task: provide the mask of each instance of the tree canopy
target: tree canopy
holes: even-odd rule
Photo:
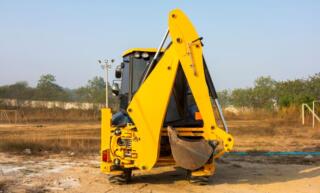
[[[54,75],[50,74],[43,74],[39,79],[36,87],[30,87],[27,82],[18,82],[14,84],[10,85],[0,86],[0,98],[20,99],[31,100],[38,100],[61,101],[77,101],[81,102],[104,103],[105,101],[105,92],[106,94],[105,86],[106,84],[103,78],[97,76],[92,79],[88,81],[87,85],[83,86],[79,88],[73,89],[64,88],[56,83],[56,79]],[[112,100],[112,96],[109,96],[110,100]]]
[[[276,81],[269,76],[264,77],[260,77],[256,79],[253,87],[249,88],[240,88],[232,90],[224,90],[218,93],[218,94],[223,105],[233,105],[239,107],[244,107],[263,108],[270,109],[276,107],[285,107],[301,105],[303,103],[310,103],[314,100],[319,100],[320,94],[320,72],[311,76],[306,79],[301,79],[281,81]]]
[[[56,80],[54,75],[50,74],[45,74],[47,75],[42,75],[39,80],[37,85],[36,90],[34,97],[34,99],[43,100],[49,100],[68,101],[69,99],[69,97],[67,93],[62,87],[57,84],[56,85]]]

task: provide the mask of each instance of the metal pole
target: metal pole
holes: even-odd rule
[[[108,72],[111,67],[111,65],[114,61],[114,59],[111,59],[110,62],[108,59],[104,60],[104,64],[103,65],[101,60],[98,60],[98,63],[101,64],[102,69],[104,69],[106,74],[105,73],[106,91],[106,100],[105,98],[106,102],[105,100],[106,106],[106,108],[109,108],[108,99],[109,94],[107,93],[109,93],[108,90]]]
[[[141,82],[142,83],[144,82],[151,70],[154,64],[154,63],[156,60],[161,51],[162,48],[167,38],[169,33],[169,29],[167,29],[167,30],[164,37],[163,38],[159,46],[155,55],[152,60],[148,66],[146,73],[145,73],[143,78]]]
[[[304,125],[305,124],[304,117],[304,104],[302,104],[302,110],[301,108],[302,112],[301,110],[302,114],[301,112],[302,120],[302,124]]]
[[[17,119],[18,115],[17,114],[17,110],[13,111],[15,112],[15,124],[17,124]]]
[[[227,124],[223,115],[223,112],[220,104],[218,98],[214,99],[214,100],[218,110],[218,112],[222,121],[222,123],[224,127],[226,132],[228,133],[229,131]]]
[[[106,108],[109,108],[108,101],[108,66],[107,61],[105,65],[106,75]]]
[[[224,128],[227,133],[229,132],[229,130],[225,119],[223,113],[223,111],[219,102],[217,93],[212,80],[211,76],[207,67],[206,62],[204,58],[203,56],[203,59],[204,69],[206,81],[207,85],[212,97],[213,97],[214,101],[218,111],[218,114],[222,122]]]
[[[312,119],[313,129],[315,126],[315,101],[313,101],[312,114]]]
[[[169,29],[167,29],[167,30],[164,37],[163,38],[160,45],[159,46],[155,55],[152,61],[156,60],[165,42],[167,38],[169,33]]]

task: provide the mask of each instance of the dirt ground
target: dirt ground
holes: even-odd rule
[[[320,156],[275,156],[271,157],[255,156],[243,156],[227,155],[218,161],[216,174],[210,180],[209,186],[199,186],[191,184],[186,180],[186,171],[172,167],[155,168],[149,172],[134,171],[133,182],[123,186],[109,184],[106,174],[100,174],[98,153],[99,143],[99,123],[60,123],[58,124],[6,125],[0,125],[0,144],[3,148],[0,154],[0,193],[11,192],[15,193],[20,192],[32,193],[53,192],[138,192],[154,193],[159,192],[217,192],[221,193],[244,192],[275,193],[284,192],[299,193],[309,192],[320,193]],[[272,122],[254,121],[237,121],[228,121],[235,139],[235,151],[257,152],[262,151],[320,151],[320,130],[309,127],[276,125]],[[54,149],[57,145],[59,148]]]
[[[283,163],[283,158],[271,158],[255,157],[255,161],[247,157],[243,158],[228,156],[217,163],[217,172],[211,179],[209,185],[205,186],[201,186],[190,184],[185,177],[185,171],[171,167],[156,168],[149,172],[135,172],[132,183],[127,185],[115,185],[109,184],[106,175],[100,173],[99,168],[99,156],[85,156],[80,158],[76,156],[58,155],[35,156],[12,155],[5,153],[0,153],[0,192],[25,192],[29,193],[52,192],[95,192],[99,193],[132,192],[158,193],[177,192],[213,192],[230,193],[234,192],[241,193],[255,192],[268,193],[277,193],[281,192],[302,193],[306,192],[311,193],[320,193],[320,160],[311,160],[316,158],[309,158],[309,162],[304,161],[308,158],[285,157],[288,160],[294,159],[296,163],[292,164]]]

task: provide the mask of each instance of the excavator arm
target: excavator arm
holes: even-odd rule
[[[160,60],[156,65],[135,94],[127,109],[127,111],[137,130],[135,133],[135,139],[132,143],[132,148],[135,152],[137,156],[135,160],[135,166],[141,169],[151,169],[155,164],[159,155],[160,138],[164,120],[170,96],[179,65],[181,65],[203,120],[203,132],[202,137],[206,140],[215,140],[220,141],[223,145],[223,151],[217,154],[220,155],[231,150],[233,146],[233,140],[232,136],[219,127],[216,122],[209,93],[208,85],[206,81],[205,68],[203,61],[203,56],[201,40],[192,24],[185,14],[179,10],[172,10],[169,15],[169,32],[172,42]]]

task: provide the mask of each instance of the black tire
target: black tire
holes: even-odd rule
[[[132,173],[132,169],[125,169],[122,174],[118,175],[113,175],[108,178],[110,179],[108,179],[111,184],[118,184],[116,185],[128,184],[131,180]]]
[[[209,176],[191,176],[189,180],[189,181],[191,184],[202,185],[208,185],[209,181]]]
[[[192,175],[191,171],[187,171],[187,177],[188,181],[192,184],[199,185],[208,185],[210,176],[192,176]]]

